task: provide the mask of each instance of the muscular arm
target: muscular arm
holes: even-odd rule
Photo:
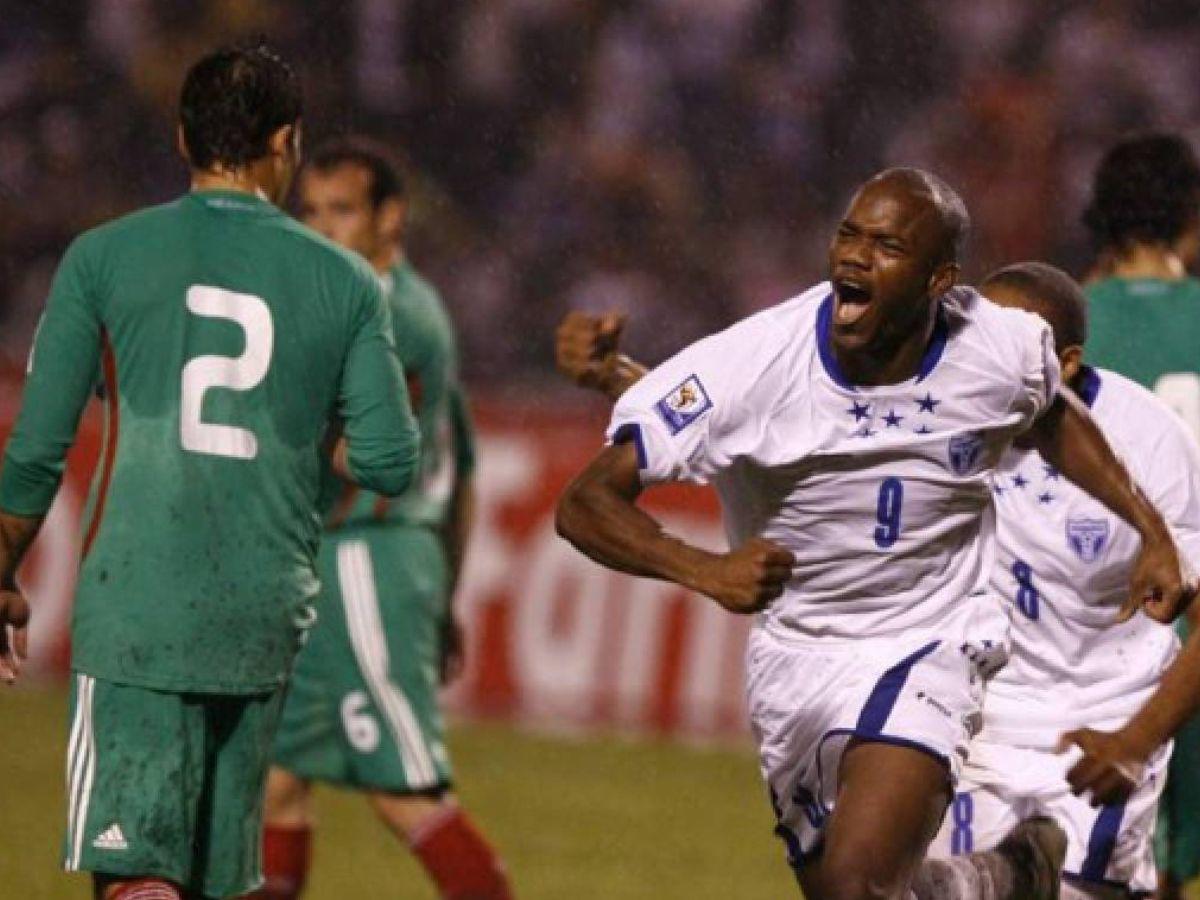
[[[635,446],[625,442],[605,448],[569,486],[558,503],[556,522],[557,532],[587,556],[609,568],[626,573],[669,581],[710,596],[729,611],[747,613],[759,610],[782,593],[783,585],[791,576],[792,554],[759,537],[752,540],[728,554],[714,554],[693,546],[666,532],[659,523],[635,504],[641,492]]]
[[[1117,620],[1128,620],[1141,605],[1148,615],[1161,622],[1173,621],[1184,602],[1190,600],[1190,586],[1185,584],[1183,567],[1170,532],[1162,516],[1137,485],[1092,419],[1085,406],[1070,391],[1062,391],[1021,442],[1031,443],[1052,466],[1135,528],[1142,538],[1142,548],[1130,579],[1131,593]]]

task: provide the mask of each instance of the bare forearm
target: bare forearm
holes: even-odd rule
[[[15,574],[29,547],[35,539],[43,521],[43,517],[26,517],[0,512],[0,589],[9,590],[15,589]]]
[[[664,531],[657,521],[642,510],[629,498],[585,473],[565,494],[559,504],[556,522],[559,533],[587,556],[607,567],[631,574],[670,581],[692,589],[699,589],[697,575],[703,562],[712,555],[690,545]]]
[[[474,519],[475,501],[474,480],[468,475],[457,482],[451,502],[451,514],[442,531],[443,548],[446,556],[449,573],[448,597],[453,601],[460,576],[466,548],[469,541]]]
[[[1156,691],[1123,729],[1141,754],[1147,757],[1158,747],[1173,737],[1178,731],[1200,708],[1200,631],[1193,620],[1188,638],[1180,653],[1164,674]]]
[[[631,387],[639,381],[649,371],[646,366],[624,354],[618,354],[612,374],[603,387],[603,392],[614,402]]]
[[[1127,468],[1116,454],[1083,405],[1073,394],[1064,391],[1030,433],[1031,441],[1045,459],[1066,477],[1134,527],[1144,537],[1163,537],[1169,533],[1165,522],[1134,481]]]

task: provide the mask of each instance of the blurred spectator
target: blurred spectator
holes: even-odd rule
[[[520,384],[549,370],[551,326],[567,307],[627,309],[630,351],[652,359],[821,278],[827,236],[851,185],[885,163],[934,167],[964,193],[977,224],[970,274],[1019,257],[1046,257],[1079,267],[1087,247],[1076,223],[1090,167],[1105,145],[1135,127],[1188,130],[1200,119],[1195,43],[1200,40],[1200,17],[1185,0],[1002,0],[984,5],[892,0],[866,4],[821,0],[321,0],[310,3],[160,0],[57,0],[40,4],[6,3],[0,46],[0,356],[23,357],[54,262],[78,231],[133,207],[169,198],[184,188],[172,158],[174,96],[186,61],[214,43],[265,31],[305,70],[310,138],[354,128],[400,144],[413,164],[418,205],[412,252],[443,288],[461,328],[467,377]]]

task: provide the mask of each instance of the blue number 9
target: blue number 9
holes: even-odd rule
[[[887,549],[894,545],[900,534],[903,496],[903,484],[898,478],[890,477],[881,482],[877,506],[877,519],[879,524],[874,531],[875,543],[880,549]]]

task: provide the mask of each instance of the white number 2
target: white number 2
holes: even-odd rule
[[[180,435],[183,448],[191,452],[243,459],[254,459],[258,450],[257,438],[251,430],[242,427],[204,422],[201,417],[205,393],[212,387],[241,391],[252,389],[260,383],[268,371],[273,349],[273,323],[269,307],[261,298],[210,286],[197,285],[189,288],[186,297],[186,307],[194,315],[230,320],[241,327],[245,335],[245,350],[237,357],[210,355],[196,357],[185,365],[182,372]]]

